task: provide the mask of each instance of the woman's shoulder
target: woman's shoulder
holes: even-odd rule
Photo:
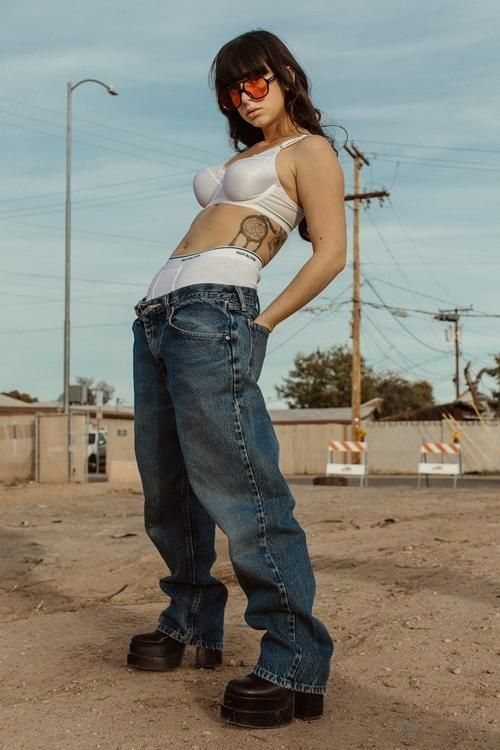
[[[306,132],[304,130],[303,134],[309,136],[306,138],[301,138],[299,143],[316,144],[322,144],[314,147],[319,148],[332,147],[330,141],[325,135],[321,134]]]
[[[300,138],[294,145],[297,155],[299,158],[303,156],[312,159],[318,159],[326,158],[337,157],[337,153],[333,147],[331,142],[325,135],[313,133],[309,133],[306,137]]]

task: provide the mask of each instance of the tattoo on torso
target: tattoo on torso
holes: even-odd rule
[[[241,222],[239,229],[235,236],[228,244],[231,245],[240,243],[239,237],[243,236],[245,243],[245,247],[249,247],[250,243],[254,244],[253,251],[262,247],[270,230],[274,234],[269,243],[269,261],[274,257],[287,238],[287,234],[282,227],[275,229],[268,217],[258,214],[246,216]]]

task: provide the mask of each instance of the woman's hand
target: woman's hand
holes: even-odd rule
[[[259,316],[252,321],[266,328],[272,333],[273,327],[266,321]]]

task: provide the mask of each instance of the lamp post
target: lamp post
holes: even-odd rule
[[[67,455],[68,481],[71,481],[72,460],[71,431],[71,424],[69,398],[70,363],[70,278],[71,256],[71,166],[72,145],[71,141],[72,133],[72,92],[83,83],[92,82],[103,86],[110,95],[119,95],[112,86],[95,79],[84,79],[73,85],[67,82],[67,103],[66,158],[66,206],[65,229],[65,313],[64,336],[64,413],[67,418]]]

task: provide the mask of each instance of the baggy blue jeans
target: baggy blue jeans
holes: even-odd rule
[[[171,598],[168,606],[161,612],[157,629],[183,643],[223,650],[224,611],[229,589],[210,573],[215,559],[215,525],[227,535],[230,558],[237,580],[249,600],[244,616],[249,627],[266,631],[260,640],[260,656],[252,672],[276,685],[308,693],[325,693],[334,644],[324,624],[311,613],[316,585],[304,531],[293,514],[295,500],[279,468],[279,445],[258,383],[270,331],[253,320],[261,312],[257,291],[251,287],[214,283],[195,283],[147,301],[144,296],[135,306],[133,362],[136,457],[144,492],[144,518],[146,531],[171,572],[160,580],[160,589]]]

